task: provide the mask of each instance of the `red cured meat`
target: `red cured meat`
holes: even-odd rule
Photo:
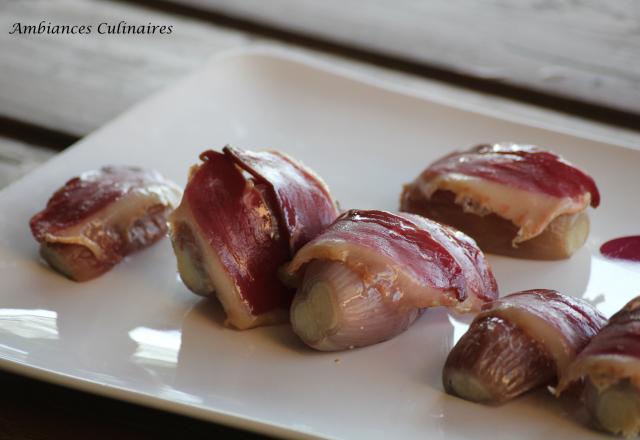
[[[45,209],[32,217],[30,224],[33,235],[40,242],[46,233],[53,233],[77,225],[115,201],[134,191],[139,190],[145,191],[152,186],[166,186],[167,182],[160,174],[152,170],[145,170],[137,167],[117,166],[106,166],[99,170],[87,172],[68,181],[65,185],[55,192],[49,200]]]
[[[640,361],[640,298],[636,298],[628,303],[624,308],[611,317],[608,323],[602,330],[580,354],[579,359],[583,359],[591,356],[604,355],[619,355],[630,356]]]
[[[510,143],[492,144],[479,145],[465,152],[456,152],[446,156],[429,166],[422,174],[423,180],[428,180],[442,174],[455,173],[476,177],[515,187],[526,191],[543,193],[556,197],[566,197],[575,198],[587,193],[591,193],[591,206],[596,207],[600,204],[600,195],[593,178],[557,155],[530,145],[523,145]]]
[[[292,253],[296,252],[300,247],[317,235],[338,216],[338,210],[326,186],[313,172],[282,153],[275,151],[253,152],[225,146],[224,153],[233,158],[236,163],[259,181],[267,184],[274,199],[272,204],[277,210]]]
[[[532,337],[540,341],[548,350],[558,364],[559,373],[565,369],[568,361],[572,360],[591,340],[606,323],[606,318],[592,305],[581,299],[561,294],[556,291],[547,289],[534,289],[515,293],[504,297],[484,306],[483,311],[476,319],[480,319],[485,316],[496,316],[496,313],[508,320],[516,314],[532,316],[545,323],[548,329],[552,329],[554,336],[552,341],[546,339],[536,331],[540,326],[530,325],[527,329]],[[561,347],[561,352],[556,351],[550,347]]]
[[[167,234],[167,217],[179,200],[180,191],[175,184],[166,180],[157,172],[134,167],[120,166],[108,166],[98,170],[90,171],[70,180],[52,195],[44,209],[31,218],[30,227],[35,239],[41,244],[40,253],[54,269],[77,281],[84,281],[95,277],[107,271],[129,254],[151,245]]]
[[[294,291],[278,279],[279,268],[293,257],[294,252],[330,224],[338,215],[337,209],[324,183],[308,169],[282,153],[274,152],[250,152],[225,146],[223,152],[207,151],[200,156],[203,163],[193,168],[181,205],[172,217],[172,240],[183,282],[195,293],[207,296],[216,294],[225,309],[229,324],[241,329],[280,322],[285,319]]]
[[[212,249],[214,249],[228,275],[233,281],[238,293],[254,315],[258,315],[276,308],[286,308],[290,303],[293,291],[282,284],[277,277],[277,268],[289,258],[288,241],[278,233],[278,222],[266,201],[263,193],[253,183],[246,180],[240,171],[228,157],[220,153],[209,151],[202,154],[201,158],[204,162],[192,176],[184,193],[196,221]]]
[[[354,255],[367,255],[368,261],[361,264],[384,268],[393,271],[395,277],[417,287],[401,293],[410,307],[427,307],[438,305],[456,306],[465,303],[470,309],[479,308],[480,304],[495,299],[498,293],[495,279],[487,262],[473,240],[459,231],[421,217],[409,214],[396,214],[384,211],[351,210],[344,213],[323,233],[305,246],[296,256],[288,270],[294,274],[305,264],[315,258],[334,259],[344,261],[350,266],[350,254],[355,261],[359,258]],[[352,263],[357,271],[357,263]]]

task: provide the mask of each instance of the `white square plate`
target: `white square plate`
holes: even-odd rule
[[[137,106],[0,193],[0,367],[75,388],[243,428],[281,436],[384,439],[395,438],[492,438],[497,439],[600,438],[570,417],[562,404],[542,391],[495,409],[459,400],[442,393],[441,368],[449,349],[465,330],[467,318],[448,315],[445,310],[429,310],[407,332],[386,343],[347,352],[318,354],[304,347],[285,325],[240,332],[223,327],[220,306],[190,294],[176,277],[175,262],[168,239],[136,255],[97,280],[78,285],[48,270],[38,259],[37,247],[28,230],[29,217],[42,208],[53,190],[78,173],[110,163],[135,164],[155,168],[182,185],[199,152],[229,143],[249,149],[278,148],[301,160],[325,178],[342,207],[396,209],[401,185],[413,179],[429,162],[448,151],[483,142],[510,140],[550,147],[591,172],[602,190],[603,205],[592,213],[592,232],[587,246],[566,262],[537,262],[491,257],[502,293],[529,288],[553,288],[594,301],[608,316],[640,291],[639,266],[608,261],[599,256],[598,246],[610,238],[638,233],[640,173],[640,152],[428,101],[370,80],[347,77],[324,68],[265,53],[243,53],[222,58],[174,87]]]

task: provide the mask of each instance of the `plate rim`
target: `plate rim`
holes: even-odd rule
[[[213,55],[205,65],[189,74],[168,88],[173,86],[213,64],[236,58],[259,56],[286,62],[293,62],[322,71],[326,73],[363,83],[370,86],[410,98],[415,98],[481,116],[494,118],[500,120],[570,136],[584,140],[598,142],[633,151],[640,151],[640,144],[611,136],[594,133],[585,133],[576,128],[572,128],[565,125],[531,119],[524,115],[517,115],[503,110],[482,106],[471,102],[461,101],[442,95],[437,95],[402,84],[389,79],[381,78],[363,70],[351,68],[341,63],[333,64],[329,61],[295,49],[276,46],[268,43],[264,43],[249,47],[242,47],[229,49]],[[350,62],[373,68],[378,67],[365,63],[347,59],[343,62]],[[529,103],[530,106],[551,112],[555,110]],[[618,128],[612,125],[586,120],[595,124],[602,124],[614,129]],[[513,103],[526,105],[528,104],[514,99],[508,99]],[[417,79],[436,81],[429,78],[412,75]],[[500,96],[489,95],[489,99],[500,99]],[[393,73],[393,69],[385,68],[378,68]],[[570,117],[579,118],[570,114],[557,111]],[[121,114],[126,113],[138,103]],[[153,95],[140,102],[143,103]],[[111,120],[104,125],[111,124]]]
[[[268,435],[280,438],[289,438],[318,440],[331,439],[335,438],[325,435],[318,435],[274,423],[268,422],[222,410],[213,410],[207,407],[185,402],[180,402],[137,391],[129,390],[119,386],[76,377],[45,368],[37,367],[0,356],[0,370],[21,376],[78,391],[87,393],[101,397],[172,413],[192,418],[258,434]]]

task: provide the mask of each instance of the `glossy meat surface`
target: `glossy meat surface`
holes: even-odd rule
[[[567,373],[562,377],[556,392],[559,395],[570,389],[582,389],[582,398],[590,416],[592,424],[597,428],[628,437],[636,437],[640,432],[640,296],[629,302],[617,313],[611,317],[607,325],[597,334],[569,367]]]
[[[603,326],[606,320],[594,307],[582,300],[564,295],[552,290],[536,289],[510,294],[484,306],[483,311],[476,316],[469,329],[451,350],[443,370],[443,383],[447,392],[472,401],[495,404],[503,403],[539,386],[550,384],[565,373],[569,364]]]
[[[277,268],[290,257],[286,239],[279,234],[277,219],[265,199],[264,193],[251,180],[246,180],[239,169],[223,154],[210,151],[200,156],[204,161],[192,176],[185,191],[184,198],[192,215],[208,245],[215,253],[242,300],[254,315],[262,314],[274,308],[285,308],[289,305],[293,292],[280,283],[277,277]]]
[[[568,374],[564,377],[560,387],[561,391],[575,381],[583,377],[589,376],[596,385],[602,388],[612,385],[623,379],[629,379],[631,383],[640,389],[640,296],[630,301],[621,310],[611,317],[608,323],[591,341],[571,365]]]
[[[618,312],[612,316],[604,329],[591,342],[580,355],[581,358],[596,355],[608,354],[619,355],[625,355],[637,358],[640,362],[640,298],[636,298],[627,304]]]
[[[606,319],[594,306],[579,298],[561,294],[557,291],[546,289],[535,289],[515,293],[501,298],[490,304],[486,305],[476,319],[486,316],[499,316],[517,324],[532,337],[544,345],[555,361],[558,374],[562,374],[566,369],[568,365],[585,347],[606,323]]]
[[[293,252],[335,219],[338,211],[323,182],[309,170],[293,160],[278,152],[250,152],[225,146],[223,152],[207,151],[201,154],[202,163],[193,168],[181,205],[171,217],[172,241],[182,279],[190,290],[200,295],[217,297],[225,309],[228,324],[241,329],[285,321],[294,290],[282,283],[278,277],[279,268],[293,257]]]
[[[497,285],[487,261],[472,239],[453,229],[414,215],[406,214],[395,214],[384,211],[350,210],[342,215],[323,233],[300,250],[287,269],[295,276],[306,264],[315,259],[341,261],[359,273],[366,281],[406,307],[422,308],[442,305],[456,308],[462,311],[478,310],[482,304],[497,297]]]
[[[224,147],[225,154],[233,158],[238,165],[253,176],[257,181],[265,183],[269,187],[273,200],[272,205],[276,209],[292,253],[296,252],[299,248],[317,235],[338,216],[338,211],[326,185],[318,176],[309,169],[283,153],[275,151],[254,152],[228,147]]]
[[[110,166],[90,171],[70,180],[51,197],[44,210],[34,215],[30,221],[31,230],[37,241],[41,243],[41,254],[55,269],[78,281],[90,279],[106,271],[127,255],[154,243],[167,233],[167,217],[179,201],[180,191],[176,185],[166,180],[157,172],[134,167]]]
[[[110,204],[132,193],[148,196],[166,204],[172,203],[179,194],[177,187],[166,180],[157,172],[136,167],[116,166],[107,166],[97,170],[89,171],[71,179],[62,187],[56,191],[48,201],[45,209],[32,217],[30,224],[34,237],[40,241],[48,234],[53,234],[58,231],[72,227],[84,221],[105,208]]]
[[[534,146],[509,143],[501,143],[492,145],[480,145],[464,152],[453,153],[437,161],[428,167],[422,175],[425,180],[438,175],[453,173],[476,177],[521,189],[530,192],[537,192],[546,194],[556,197],[578,197],[585,193],[589,193],[591,197],[591,205],[596,208],[600,202],[600,197],[598,189],[593,179],[587,174],[552,152],[546,151]]]
[[[436,191],[428,200],[417,186],[403,193],[402,211],[414,213],[453,227],[472,237],[484,252],[510,256],[517,258],[548,260],[567,259],[584,244],[589,234],[590,223],[588,214],[584,211],[573,214],[565,214],[555,217],[548,225],[545,219],[538,224],[544,228],[540,234],[524,240],[527,231],[535,231],[536,222],[529,223],[526,227],[520,228],[511,221],[494,213],[480,215],[466,210],[464,204],[455,203],[457,196],[451,191]]]
[[[568,257],[583,244],[588,232],[588,222],[562,222],[562,228],[555,221],[560,218],[576,218],[590,206],[597,207],[600,201],[600,194],[592,178],[557,155],[533,146],[508,143],[490,145],[480,145],[467,151],[449,154],[430,165],[411,183],[404,187],[401,197],[401,210],[422,215],[453,226],[472,236],[485,251],[501,253],[527,258],[556,259]],[[546,231],[547,235],[528,247],[519,248],[521,244],[543,235]],[[498,243],[494,244],[496,235]]]

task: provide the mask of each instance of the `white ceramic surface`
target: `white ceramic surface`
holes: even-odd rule
[[[443,394],[440,371],[449,348],[465,330],[469,318],[449,315],[443,310],[429,310],[409,331],[390,341],[372,347],[340,353],[317,353],[305,348],[285,325],[242,332],[223,328],[220,306],[190,294],[178,280],[168,239],[132,257],[100,279],[82,284],[73,283],[47,269],[38,259],[37,248],[26,225],[30,216],[41,208],[54,189],[78,172],[110,163],[138,164],[155,168],[182,185],[199,152],[229,143],[251,149],[278,148],[300,159],[324,177],[343,207],[396,209],[401,184],[408,182],[430,161],[448,151],[481,142],[508,140],[533,143],[553,148],[592,173],[602,189],[603,205],[592,213],[592,232],[587,246],[566,262],[537,262],[491,257],[502,293],[528,288],[553,288],[589,299],[610,315],[635,294],[640,294],[640,267],[603,260],[597,247],[609,238],[639,233],[640,152],[431,102],[367,80],[353,79],[276,55],[244,53],[217,60],[202,71],[131,110],[0,193],[0,367],[80,389],[261,432],[290,437],[466,439],[601,438],[578,423],[570,410],[541,391],[499,408],[482,407]]]

